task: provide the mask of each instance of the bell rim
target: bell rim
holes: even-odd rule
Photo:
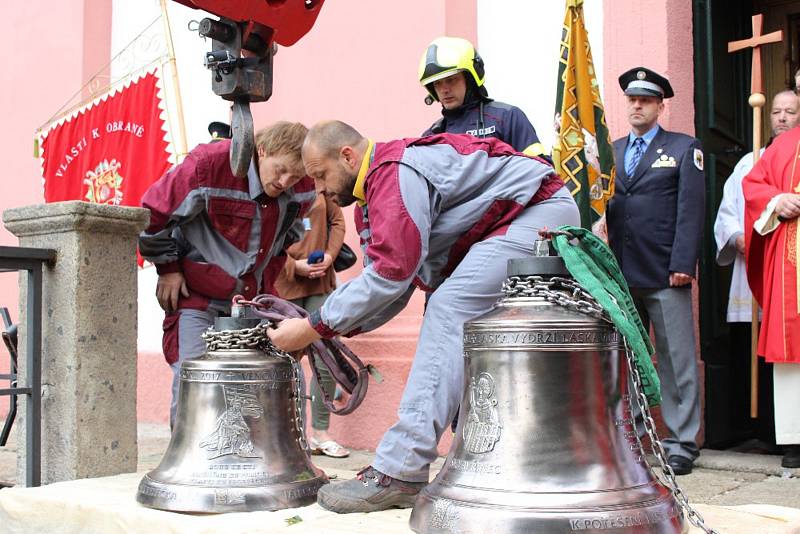
[[[648,501],[610,506],[602,506],[583,509],[565,508],[544,509],[529,507],[514,507],[491,505],[439,496],[432,493],[435,482],[422,490],[416,498],[409,521],[410,528],[415,532],[450,532],[456,522],[469,522],[473,528],[490,527],[495,531],[534,532],[545,532],[561,531],[563,526],[568,526],[574,521],[588,520],[593,522],[601,513],[612,517],[602,517],[609,520],[618,519],[612,516],[626,512],[645,512],[645,517],[656,520],[637,525],[624,526],[613,531],[619,533],[630,534],[641,531],[641,526],[648,526],[653,528],[652,532],[680,534],[688,531],[688,524],[674,496],[666,490],[658,497]],[[667,507],[678,512],[673,515],[662,510]],[[580,528],[577,530],[593,530],[588,528]],[[470,516],[468,521],[462,514]]]
[[[316,501],[316,496],[319,489],[330,481],[328,476],[317,467],[317,476],[297,482],[251,486],[207,487],[173,482],[167,483],[158,481],[151,476],[154,470],[145,474],[139,484],[136,495],[136,501],[142,505],[150,508],[174,512],[219,513],[250,511],[274,511],[308,505]],[[247,501],[228,504],[217,503],[219,494],[228,495],[237,491],[252,498],[249,505]],[[302,491],[299,496],[281,500],[277,498],[277,491]],[[144,491],[148,486],[156,491],[165,492],[173,497],[166,499],[149,495]],[[251,502],[254,497],[263,502]],[[193,502],[197,505],[183,504],[180,503]],[[182,496],[179,492],[186,492]]]

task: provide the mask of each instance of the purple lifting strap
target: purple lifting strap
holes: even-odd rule
[[[346,405],[341,408],[337,408],[325,390],[321,388],[324,403],[330,412],[339,415],[345,415],[354,411],[362,402],[367,392],[369,369],[344,343],[337,339],[321,339],[312,343],[306,350],[310,357],[323,363],[329,370],[337,383],[350,395]],[[308,313],[304,309],[274,295],[263,294],[255,297],[250,301],[254,314],[259,317],[278,323],[282,320],[288,318],[308,318]],[[320,373],[313,361],[311,367],[319,383]]]

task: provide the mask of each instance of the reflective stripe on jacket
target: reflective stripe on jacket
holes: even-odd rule
[[[462,108],[457,114],[443,110],[444,116],[423,133],[423,136],[441,133],[466,134],[473,135],[477,137],[495,137],[510,145],[519,152],[527,151],[528,155],[539,155],[543,149],[535,130],[533,126],[522,110],[517,107],[497,101],[489,101],[483,103],[483,128],[479,126],[480,110],[480,103],[476,102]],[[538,145],[538,149],[530,145]]]

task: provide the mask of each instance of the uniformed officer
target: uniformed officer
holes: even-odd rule
[[[662,441],[675,474],[689,474],[699,451],[695,440],[700,425],[699,382],[695,360],[695,343],[691,285],[696,269],[703,229],[704,190],[703,156],[698,140],[685,134],[669,132],[657,125],[664,108],[664,99],[675,95],[668,80],[650,69],[638,67],[621,74],[619,83],[627,99],[627,110],[631,133],[614,142],[617,176],[615,195],[609,202],[607,216],[609,243],[617,258],[645,325],[652,322],[654,328],[662,397],[662,415],[670,435]]]
[[[441,37],[434,40],[427,48],[420,61],[419,70],[419,80],[429,93],[425,100],[429,105],[438,100],[442,105],[442,117],[422,134],[427,135],[439,133],[464,133],[480,137],[496,137],[512,146],[516,150],[531,155],[542,155],[545,151],[532,125],[524,113],[517,107],[490,99],[485,84],[485,70],[482,58],[468,40],[454,37]]]

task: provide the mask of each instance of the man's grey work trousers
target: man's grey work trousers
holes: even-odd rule
[[[490,310],[500,297],[502,284],[506,277],[508,260],[533,255],[533,243],[540,238],[538,232],[545,227],[552,229],[565,224],[580,226],[578,209],[564,188],[548,200],[528,208],[512,223],[505,235],[493,237],[473,245],[453,273],[431,295],[423,320],[416,352],[406,386],[398,410],[398,420],[385,434],[377,449],[373,467],[384,474],[407,482],[428,482],[430,465],[437,457],[437,444],[453,418],[460,403],[464,386],[463,329],[464,323]]]

